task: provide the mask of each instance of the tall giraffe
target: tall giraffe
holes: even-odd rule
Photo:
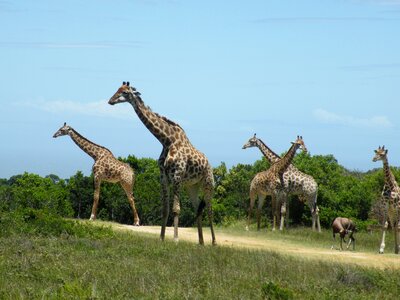
[[[284,210],[286,207],[286,199],[287,197],[285,189],[285,185],[283,175],[291,163],[298,148],[301,148],[302,151],[307,152],[304,142],[301,136],[298,136],[295,142],[293,142],[286,154],[280,159],[273,163],[269,169],[265,171],[256,174],[251,182],[250,189],[250,202],[247,229],[251,219],[251,215],[255,200],[258,195],[257,222],[257,228],[260,229],[260,214],[263,203],[267,195],[272,195],[274,201],[281,204]],[[283,224],[281,221],[280,228],[282,231]],[[275,216],[274,218],[274,224],[275,222]]]
[[[95,220],[96,218],[98,204],[99,202],[101,181],[105,181],[115,183],[119,182],[121,186],[124,190],[127,196],[128,200],[133,212],[133,219],[134,225],[139,226],[140,221],[136,210],[134,198],[132,190],[134,185],[135,177],[133,169],[126,163],[120,161],[115,158],[110,150],[102,146],[100,146],[88,140],[71,127],[65,123],[53,136],[54,139],[60,136],[69,135],[78,147],[94,159],[94,164],[92,168],[94,177],[94,198],[90,220]]]
[[[291,163],[283,175],[284,185],[285,196],[291,194],[298,195],[300,201],[307,203],[310,209],[312,217],[312,229],[315,230],[316,226],[319,233],[321,230],[319,216],[319,209],[317,205],[318,184],[313,177],[300,171]],[[252,147],[258,147],[268,161],[272,164],[276,162],[281,158],[273,151],[260,139],[254,134],[242,148],[245,149]],[[289,215],[289,205],[287,208],[283,207],[281,209],[281,224],[285,223],[284,222],[285,215]],[[275,220],[279,215],[280,211],[275,209],[274,214],[274,221],[273,228],[275,228]],[[271,195],[273,198],[273,205],[275,200],[273,191]],[[283,224],[280,229],[282,230]]]
[[[207,206],[212,238],[212,244],[216,244],[215,233],[214,234],[211,200],[213,194],[214,182],[212,169],[205,155],[199,151],[191,144],[184,131],[178,124],[154,112],[147,106],[146,106],[135,88],[124,82],[124,83],[110,99],[108,103],[112,105],[125,102],[130,103],[133,107],[139,118],[147,128],[159,141],[163,147],[158,163],[161,175],[162,197],[163,204],[162,217],[162,225],[160,237],[164,241],[167,221],[169,213],[169,186],[172,186],[174,223],[174,240],[178,242],[178,229],[180,209],[179,193],[182,186],[186,187],[190,198],[195,209],[197,209],[197,220],[199,243],[204,244],[202,228],[202,216],[204,207]],[[199,192],[202,187],[204,194],[204,201],[199,201]]]
[[[393,229],[394,233],[395,249],[395,253],[398,254],[400,245],[399,244],[400,220],[400,188],[393,174],[390,169],[387,156],[388,150],[383,147],[379,146],[377,150],[374,150],[376,155],[372,158],[374,162],[381,160],[383,163],[383,167],[385,183],[383,188],[381,201],[385,202],[384,220],[384,224],[382,228],[382,239],[380,247],[379,253],[383,254],[385,247],[385,236],[389,221]]]

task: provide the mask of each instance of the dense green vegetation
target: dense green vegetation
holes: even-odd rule
[[[135,234],[113,232],[110,228],[94,226],[88,222],[78,221],[74,218],[89,218],[93,196],[93,178],[79,172],[67,179],[61,179],[55,174],[44,177],[27,173],[0,180],[0,299],[158,299],[217,299],[328,299],[337,298],[360,299],[395,298],[400,287],[397,279],[400,273],[395,270],[377,270],[331,262],[311,261],[298,257],[291,257],[268,251],[240,250],[223,247],[202,247],[180,241],[179,246],[171,242],[160,243],[157,237]],[[338,215],[348,216],[356,219],[360,229],[373,221],[370,212],[383,187],[383,175],[381,169],[365,173],[351,172],[339,165],[333,156],[312,156],[301,154],[295,157],[295,165],[316,179],[319,185],[318,199],[322,225],[328,227],[332,219]],[[216,183],[213,205],[216,223],[229,232],[243,234],[243,220],[247,214],[249,184],[254,175],[268,167],[267,161],[262,159],[251,165],[238,164],[229,169],[223,163],[214,169]],[[160,224],[160,197],[159,170],[155,159],[130,157],[122,159],[132,165],[137,175],[134,192],[142,224]],[[272,232],[270,236],[287,242],[327,246],[330,242],[330,234],[326,229],[322,235],[300,226],[310,226],[310,211],[294,197],[291,202],[291,224],[298,227],[282,233]],[[104,183],[102,186],[98,218],[132,224],[132,215],[124,191],[117,185]],[[358,236],[358,251],[377,252],[378,234],[370,235],[360,232]],[[193,226],[194,212],[186,195],[182,192],[182,210],[181,225]],[[257,236],[263,234],[252,230],[246,234]],[[392,236],[388,235],[388,248],[392,243]],[[393,168],[394,175],[399,175],[398,169]],[[271,213],[268,205],[264,212]],[[262,223],[269,223],[265,216]]]
[[[333,262],[312,261],[298,257],[287,256],[268,251],[242,250],[226,247],[199,246],[181,241],[179,245],[168,241],[161,243],[157,237],[141,234],[114,232],[107,227],[95,226],[91,223],[62,218],[49,212],[45,213],[41,210],[27,209],[17,212],[1,212],[0,217],[0,225],[3,230],[0,239],[0,299],[337,299],[395,299],[400,286],[398,279],[399,271],[365,268]],[[311,240],[318,239],[322,236],[307,229],[300,233],[309,232]],[[283,238],[292,240],[291,236],[299,238],[295,232]]]
[[[383,185],[383,175],[381,166],[377,164],[377,169],[365,173],[347,170],[339,164],[332,155],[323,155],[312,156],[301,153],[295,157],[294,164],[302,171],[313,176],[319,184],[318,202],[322,227],[328,227],[335,216],[346,216],[356,220],[359,228],[363,229],[369,223],[374,222],[373,217],[370,213],[381,192]],[[11,211],[22,208],[45,209],[64,217],[89,218],[93,199],[93,178],[78,171],[75,175],[67,179],[61,179],[56,175],[52,174],[43,178],[35,174],[26,173],[14,176],[8,179],[0,179],[0,211]],[[246,217],[249,200],[249,189],[250,181],[256,173],[266,169],[269,165],[264,158],[251,165],[238,164],[229,169],[222,163],[214,169],[216,185],[213,201],[214,220],[216,224],[228,225]],[[161,209],[160,194],[159,171],[156,160],[149,158],[143,158],[139,159],[133,156],[121,160],[129,163],[134,168],[136,175],[136,183],[134,189],[135,198],[142,225],[155,225],[160,223]],[[100,219],[132,224],[132,214],[124,192],[119,185],[103,183],[101,191],[100,202],[98,213]],[[310,213],[308,207],[294,196],[290,203],[290,221],[292,225],[310,226]],[[181,200],[181,210],[180,226],[192,226],[194,222],[194,211],[188,198],[183,190]],[[265,205],[265,216],[270,215],[270,205]],[[392,168],[395,176],[399,176],[400,172],[397,168]]]

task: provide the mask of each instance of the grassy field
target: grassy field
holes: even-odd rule
[[[192,243],[181,241],[177,244],[169,241],[162,243],[157,236],[136,233],[116,232],[106,228],[100,228],[85,224],[84,233],[79,227],[84,225],[76,224],[75,232],[48,235],[27,233],[23,232],[5,235],[0,238],[0,299],[7,299],[333,299],[337,298],[350,299],[395,299],[400,288],[399,270],[381,270],[340,263],[304,260],[300,257],[281,255],[276,252],[208,246],[202,247]],[[301,239],[303,243],[308,244],[298,233],[309,229],[295,229],[276,237],[291,240]],[[310,233],[310,240],[319,240],[323,237]],[[225,229],[239,235],[238,228]]]
[[[238,222],[228,227],[223,228],[223,232],[228,232],[235,235],[257,237],[268,237],[268,239],[273,239],[283,241],[299,243],[306,247],[315,247],[328,248],[332,246],[333,242],[332,233],[332,229],[322,229],[321,233],[316,232],[311,230],[311,228],[299,227],[293,227],[288,230],[278,231],[274,231],[264,228],[258,232],[256,229],[256,225],[252,224],[248,232],[244,231],[246,223],[244,222]],[[356,251],[358,252],[377,253],[380,245],[382,233],[380,229],[376,229],[370,233],[363,231],[355,233],[356,245]],[[388,254],[394,253],[394,236],[392,231],[387,231],[385,243],[386,243],[385,253]],[[340,239],[337,233],[335,246],[339,248],[339,243]],[[347,236],[345,241],[348,241]]]

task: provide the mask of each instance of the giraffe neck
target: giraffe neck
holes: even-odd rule
[[[257,140],[257,146],[265,157],[270,163],[275,163],[279,161],[280,160],[280,156],[278,155],[269,148],[262,140],[258,139]]]
[[[289,148],[289,149],[287,153],[278,161],[272,165],[273,170],[274,172],[282,175],[289,166],[291,164],[296,152],[299,147],[299,145],[295,143]]]
[[[79,147],[90,156],[95,160],[97,160],[102,154],[107,153],[112,155],[111,151],[104,147],[98,145],[90,141],[78,133],[78,132],[71,128],[69,132],[69,135],[71,138],[75,143]]]
[[[396,179],[390,169],[387,157],[384,157],[383,161],[383,165],[385,180],[385,184],[389,186],[390,190],[393,190],[397,185]]]
[[[179,125],[168,119],[154,112],[148,107],[144,103],[139,97],[134,97],[129,101],[133,107],[139,118],[142,122],[147,128],[160,142],[164,147],[168,147],[173,143],[178,140],[183,140],[188,141],[188,140],[184,131]]]

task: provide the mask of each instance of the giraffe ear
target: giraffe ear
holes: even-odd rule
[[[127,83],[127,86],[130,86],[129,80]]]

